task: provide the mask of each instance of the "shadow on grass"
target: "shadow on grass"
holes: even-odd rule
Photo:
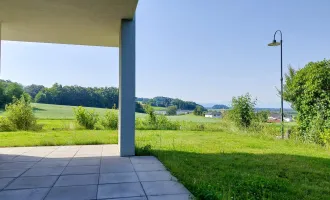
[[[35,107],[31,108],[33,109],[33,112],[40,111],[46,111],[46,109],[39,108]]]
[[[313,199],[317,200],[324,199],[330,199],[330,159],[304,156],[280,154],[260,154],[238,153],[225,153],[209,154],[188,152],[172,150],[164,150],[154,149],[149,145],[136,149],[137,155],[153,155],[159,158],[170,171],[199,199],[205,199],[209,200],[218,199]]]

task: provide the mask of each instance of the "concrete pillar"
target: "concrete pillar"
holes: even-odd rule
[[[135,156],[135,23],[134,19],[130,20],[123,19],[121,23],[120,43],[119,50],[120,62],[119,77],[119,114],[118,139],[119,144],[120,156]]]

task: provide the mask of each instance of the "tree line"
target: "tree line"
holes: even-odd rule
[[[29,95],[28,95],[25,93],[22,85],[18,83],[12,82],[8,80],[0,80],[0,109],[4,109],[6,105],[10,103],[16,98],[16,99],[20,98],[23,94],[27,97],[24,97],[28,100],[30,100]]]
[[[4,108],[6,104],[11,103],[13,98],[20,98],[23,93],[27,97],[25,98],[34,102],[39,103],[63,105],[80,106],[90,107],[109,108],[118,107],[119,95],[119,90],[115,87],[84,87],[75,85],[73,86],[63,86],[60,84],[56,83],[49,87],[34,84],[26,86],[25,87],[21,84],[9,81],[0,80],[0,108]],[[189,101],[184,101],[180,99],[175,99],[167,97],[157,97],[153,98],[136,98],[136,101],[144,104],[148,104],[152,106],[165,107],[174,106],[178,109],[185,110],[194,110],[198,105],[197,103]],[[142,105],[137,103],[136,107],[138,112],[143,112],[143,108]]]
[[[172,98],[160,96],[156,96],[158,97],[150,98],[137,98],[136,100],[144,104],[148,104],[152,106],[163,107],[176,106],[177,109],[186,110],[193,110],[198,106],[202,106],[192,101],[184,101],[180,99],[176,98]]]

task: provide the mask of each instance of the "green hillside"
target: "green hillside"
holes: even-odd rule
[[[69,106],[61,105],[47,104],[33,103],[32,105],[34,110],[35,116],[39,119],[74,119],[74,113],[73,108],[77,107],[75,106]],[[192,114],[187,114],[189,115],[169,116],[168,117],[170,120],[181,121],[206,122],[215,122],[219,120],[219,119],[206,118],[202,116],[196,116]],[[103,108],[85,107],[89,110],[94,110],[100,114],[102,116],[104,115],[107,109]],[[136,117],[145,117],[146,115],[147,114],[140,113],[136,113]],[[0,112],[0,116],[5,114],[5,112],[1,111]],[[118,112],[118,110],[113,110],[114,112]]]

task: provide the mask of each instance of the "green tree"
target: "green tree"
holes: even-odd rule
[[[31,106],[29,101],[25,100],[24,95],[22,95],[20,99],[14,99],[13,103],[7,104],[6,107],[6,111],[8,120],[19,130],[28,130],[32,129],[36,127],[36,119],[33,113],[33,111],[32,106]]]
[[[203,112],[207,110],[203,107],[199,105],[197,106],[196,107],[193,112],[194,115],[198,115],[201,116],[205,113]]]
[[[270,114],[270,111],[268,110],[261,110],[263,111],[258,111],[256,114],[256,118],[261,122],[267,122],[268,118]]]
[[[255,118],[255,113],[254,113],[256,102],[256,100],[253,100],[250,94],[248,92],[247,94],[232,98],[232,108],[230,111],[230,118],[234,121],[237,126],[246,128],[250,126]]]
[[[175,106],[169,106],[168,108],[167,106],[166,113],[168,115],[176,115],[177,111],[177,107]]]
[[[305,139],[319,142],[320,138],[324,131],[330,128],[330,59],[317,62],[309,62],[303,69],[295,70],[289,65],[289,72],[285,76],[285,82],[283,94],[283,98],[287,101],[291,103],[291,105],[298,113],[297,119],[300,133]]]
[[[144,108],[142,104],[138,102],[135,102],[136,106],[135,107],[135,112],[141,113],[145,113],[145,112]]]
[[[24,87],[24,91],[30,95],[33,100],[35,97],[39,92],[40,91],[45,88],[43,85],[37,85],[34,84]]]

